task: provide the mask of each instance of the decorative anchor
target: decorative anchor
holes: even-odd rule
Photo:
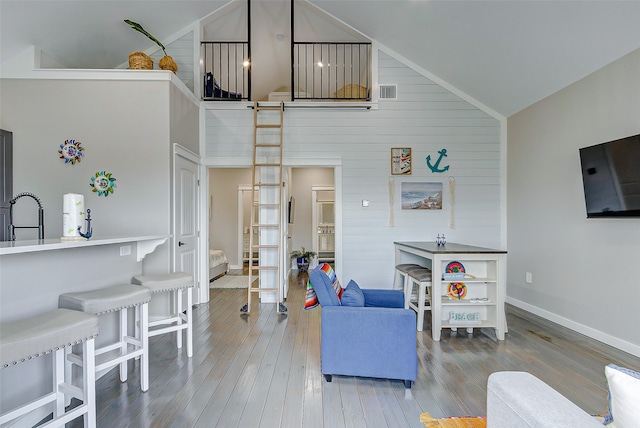
[[[78,226],[77,229],[80,236],[87,239],[91,238],[92,234],[91,220],[90,209],[87,209],[86,212],[87,212],[87,216],[86,220],[87,224],[87,233],[82,233],[81,230],[81,226]]]
[[[439,151],[438,152],[440,156],[437,160],[434,165],[431,165],[430,160],[430,156],[429,154],[426,158],[426,163],[427,165],[433,173],[441,173],[446,171],[449,169],[449,165],[446,166],[442,169],[438,169],[442,158],[447,156],[447,150],[444,148]]]

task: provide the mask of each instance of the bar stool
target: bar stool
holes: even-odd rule
[[[394,278],[393,289],[401,289],[406,290],[407,286],[407,276],[408,272],[414,269],[421,269],[425,267],[415,264],[399,264],[395,266],[395,274]],[[402,280],[402,284],[399,284],[401,280]]]
[[[431,299],[434,298],[431,292],[430,292],[432,284],[432,273],[430,269],[424,268],[420,269],[413,269],[408,272],[408,287],[405,291],[405,308],[411,308],[415,310],[417,314],[417,331],[423,331],[424,314],[426,310],[432,310]],[[414,285],[417,285],[417,301],[415,305],[410,298],[413,292]]]
[[[0,364],[4,370],[19,363],[52,353],[53,359],[53,391],[17,408],[0,415],[0,425],[4,424],[48,404],[53,403],[53,421],[48,422],[51,426],[64,427],[66,423],[82,415],[85,427],[96,427],[96,419],[94,356],[94,339],[98,332],[98,320],[96,316],[64,309],[57,309],[52,311],[14,322],[4,323],[0,326],[2,333],[0,337]],[[81,388],[64,381],[66,376],[64,360],[65,348],[82,343],[84,365]],[[81,400],[82,404],[65,412],[65,395]]]
[[[103,315],[113,312],[119,312],[119,325],[118,340],[95,350],[96,361],[95,370],[98,378],[105,374],[112,366],[120,365],[120,382],[126,382],[128,377],[127,363],[129,359],[140,358],[140,382],[142,391],[147,391],[149,387],[148,364],[148,304],[151,299],[151,293],[149,289],[134,286],[130,284],[121,284],[101,289],[85,292],[66,293],[59,296],[59,307],[83,312],[96,315]],[[131,306],[135,308],[136,322],[134,328],[134,336],[128,336],[128,311]],[[83,365],[79,355],[69,351],[67,355],[67,364]],[[111,354],[98,360],[99,356],[107,353]],[[118,355],[113,355],[115,350],[119,350]]]
[[[171,313],[165,318],[149,322],[148,327],[148,333],[149,337],[176,331],[177,348],[182,348],[182,330],[186,330],[187,355],[190,359],[193,355],[192,326],[192,300],[193,276],[183,272],[175,272],[173,273],[154,275],[137,275],[132,278],[132,283],[146,287],[150,289],[152,293],[170,292],[173,297]],[[186,311],[183,314],[182,305],[182,291],[186,289],[187,299]],[[151,329],[154,327],[167,324],[171,325],[167,327]]]

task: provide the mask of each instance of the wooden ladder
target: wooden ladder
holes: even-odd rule
[[[253,106],[254,114],[254,135],[252,177],[249,251],[249,268],[248,303],[241,308],[242,313],[250,313],[252,293],[275,292],[277,297],[277,313],[286,312],[287,308],[283,303],[281,283],[282,231],[282,193],[283,183],[282,156],[284,103],[282,101],[279,106],[262,106],[256,101]],[[254,265],[254,252],[258,254],[256,267]],[[257,286],[253,285],[257,275]],[[279,122],[274,121],[277,114]]]

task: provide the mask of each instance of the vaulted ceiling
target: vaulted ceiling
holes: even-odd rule
[[[473,0],[308,0],[314,5],[474,98],[491,109],[507,117],[546,97],[640,47],[640,1],[594,0],[549,0],[543,1],[509,0],[495,1]],[[226,0],[145,0],[133,1],[111,0],[48,0],[44,1],[0,0],[0,62],[5,62],[33,44],[61,64],[70,68],[113,68],[125,62],[129,51],[150,49],[152,42],[131,30],[122,20],[127,18],[141,23],[160,40],[165,40],[231,2]],[[276,33],[289,34],[288,13],[279,13],[271,18]],[[289,3],[289,0],[252,0],[257,4]]]

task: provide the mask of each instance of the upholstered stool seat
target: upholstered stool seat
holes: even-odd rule
[[[97,316],[64,309],[57,309],[15,322],[3,323],[0,327],[0,364],[3,369],[8,369],[17,364],[51,353],[53,354],[53,391],[11,411],[0,415],[0,424],[4,424],[43,406],[53,403],[53,421],[48,422],[53,426],[62,426],[80,416],[84,416],[84,427],[96,427],[95,386],[95,374],[93,369],[94,341],[99,329]],[[82,344],[85,361],[82,379],[82,388],[78,388],[65,381],[64,350],[76,344]],[[65,395],[81,400],[82,404],[65,412]]]
[[[416,269],[421,269],[425,267],[415,264],[399,264],[395,266],[395,274],[394,278],[393,289],[399,289],[406,290],[407,286],[407,276],[409,271]]]
[[[430,293],[432,282],[432,273],[430,269],[424,268],[410,270],[407,275],[408,276],[407,287],[405,290],[405,307],[415,310],[417,314],[417,331],[423,331],[424,315],[426,310],[431,310],[431,298],[433,298]],[[411,301],[414,285],[417,286],[417,299],[415,304]]]
[[[177,348],[182,348],[182,330],[186,330],[187,355],[189,358],[193,356],[192,325],[192,289],[194,285],[192,275],[181,272],[155,275],[137,275],[132,278],[132,284],[139,285],[149,288],[152,293],[168,292],[172,294],[173,298],[171,313],[166,317],[148,323],[148,333],[149,337],[171,332],[176,331]],[[182,298],[183,291],[186,291],[187,301],[185,310],[182,307]],[[168,325],[167,327],[159,328],[155,328],[164,325]]]
[[[97,315],[102,315],[112,312],[119,312],[119,324],[118,341],[99,348],[95,350],[96,357],[103,355],[95,364],[95,371],[100,376],[113,366],[120,365],[120,380],[124,383],[127,379],[127,362],[131,359],[140,359],[140,381],[142,391],[147,391],[149,387],[148,370],[148,304],[151,299],[150,289],[129,284],[121,284],[92,291],[82,292],[66,293],[59,296],[59,307]],[[128,309],[134,307],[136,322],[134,328],[134,336],[128,335]],[[81,365],[80,357],[76,354],[69,352],[67,356],[67,362]],[[115,350],[120,350],[117,356]]]

